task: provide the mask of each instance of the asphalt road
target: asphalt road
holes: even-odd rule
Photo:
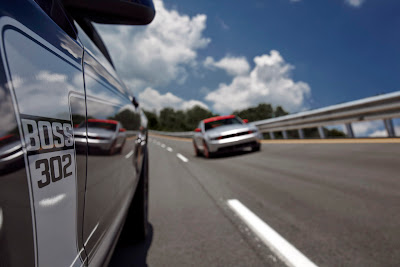
[[[118,246],[111,262],[111,266],[215,266],[281,266],[285,265],[235,213],[227,204],[228,199],[237,199],[244,205],[318,266],[399,266],[400,259],[400,144],[262,144],[262,152],[248,152],[232,154],[210,159],[194,156],[191,142],[181,141],[159,137],[152,137],[149,143],[150,163],[150,224],[151,234],[145,243],[129,247]]]

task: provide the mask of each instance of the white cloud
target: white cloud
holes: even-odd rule
[[[364,2],[366,0],[345,0],[345,2],[351,6],[359,8],[357,7],[361,7],[361,6]]]
[[[381,129],[383,130],[376,130],[368,136],[371,137],[388,137],[388,135],[386,129]],[[400,126],[395,126],[395,136],[400,136]]]
[[[367,121],[365,122],[360,122],[352,123],[352,127],[355,135],[358,136],[367,136],[373,132],[380,130],[383,126],[383,125],[384,124],[379,121]]]
[[[204,61],[203,63],[206,68],[212,69],[219,68],[226,71],[229,74],[233,76],[242,75],[246,74],[250,71],[250,66],[246,58],[244,57],[237,57],[227,56],[218,61],[216,61],[211,57],[207,57]]]
[[[17,126],[14,111],[13,113],[14,107],[13,109],[11,96],[8,92],[7,94],[8,88],[2,87],[0,87],[0,114],[2,123],[2,127],[0,129],[0,137],[2,137],[8,134],[8,132],[12,130]],[[14,80],[13,83],[15,83]]]
[[[37,79],[43,81],[45,81],[51,83],[63,83],[67,81],[67,75],[63,74],[53,73],[51,73],[47,71],[42,71],[37,75]],[[80,77],[81,79],[83,78],[81,77]]]
[[[206,27],[206,15],[201,14],[191,17],[181,14],[174,10],[167,10],[162,0],[155,0],[156,14],[154,21],[150,25],[142,27],[100,25],[96,25],[109,49],[117,69],[128,86],[136,92],[148,86],[166,85],[173,80],[183,83],[187,76],[187,67],[196,65],[197,50],[205,48],[211,40],[202,36],[203,32]]]
[[[387,131],[385,130],[377,130],[375,131],[368,136],[371,137],[387,137],[388,135],[387,136]]]
[[[386,131],[384,127],[383,121],[379,120],[375,120],[377,121],[369,121],[352,123],[353,130],[356,137],[375,137],[382,136],[380,137],[387,136],[387,135]]]
[[[223,30],[229,30],[230,28],[228,24],[223,20],[219,17],[217,17],[217,21],[218,21],[220,25]]]
[[[305,100],[310,94],[311,90],[308,84],[302,81],[294,82],[291,78],[291,71],[295,68],[291,65],[286,63],[278,51],[272,50],[269,54],[265,54],[254,58],[255,66],[248,75],[235,76],[230,84],[220,84],[216,90],[209,93],[204,99],[214,103],[213,107],[217,112],[228,113],[234,110],[241,109],[263,102],[270,103],[276,105],[281,105],[290,111],[298,111],[304,109],[304,104]]]
[[[196,100],[189,100],[187,101],[181,98],[176,96],[170,92],[168,92],[165,94],[161,94],[157,91],[149,87],[139,94],[139,102],[141,106],[145,109],[158,112],[165,107],[171,107],[177,110],[184,110],[189,109],[197,105],[202,107],[208,109],[207,105],[200,101]]]

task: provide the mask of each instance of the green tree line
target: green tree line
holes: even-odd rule
[[[155,112],[143,110],[148,120],[148,125],[149,129],[163,131],[177,132],[184,131],[191,131],[195,129],[200,121],[204,119],[219,115],[213,113],[207,109],[205,109],[199,106],[195,106],[192,108],[184,111],[182,110],[175,110],[169,107],[164,108],[160,111],[159,115]]]
[[[213,113],[209,110],[195,105],[193,108],[185,110],[176,110],[170,107],[164,108],[158,114],[155,112],[143,110],[148,119],[148,125],[149,129],[163,131],[175,132],[186,131],[191,131],[195,129],[200,121],[207,118],[220,115]],[[274,107],[270,104],[262,103],[257,106],[241,110],[235,110],[232,114],[236,115],[243,119],[248,119],[249,122],[257,121],[272,118],[288,115],[290,113],[280,106]],[[324,127],[324,131],[327,137],[345,137],[344,133],[335,129],[330,130]],[[319,134],[317,128],[311,128],[309,129],[304,129],[305,136],[308,138],[318,138]],[[298,131],[288,131],[288,136],[291,138],[298,138]],[[275,133],[275,138],[282,138],[282,134],[279,132]],[[264,137],[269,140],[269,134],[265,134]]]
[[[165,108],[160,111],[159,115],[155,112],[144,110],[149,122],[149,129],[155,130],[176,132],[179,131],[191,131],[195,129],[200,121],[207,118],[220,115],[213,113],[209,110],[195,105],[193,108],[186,110],[175,110],[169,107]],[[255,107],[246,108],[248,109],[234,111],[233,114],[238,116],[243,119],[247,119],[251,122],[276,117],[282,116],[290,114],[280,106],[273,108],[272,105],[263,103]]]

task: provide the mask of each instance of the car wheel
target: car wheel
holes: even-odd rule
[[[261,144],[258,144],[252,148],[252,151],[260,151],[261,149]]]
[[[121,154],[126,141],[124,140],[119,149],[118,150],[118,154]]]
[[[133,244],[145,240],[148,233],[148,202],[149,187],[148,180],[149,182],[148,173],[149,173],[148,166],[149,165],[147,151],[146,151],[143,162],[143,166],[139,182],[137,186],[135,194],[130,206],[125,223],[123,230],[121,234],[121,240],[123,244]]]
[[[108,151],[109,156],[110,155],[114,155],[116,152],[116,147],[115,149],[116,145],[116,141],[114,141],[111,146],[109,150]]]
[[[212,156],[212,154],[209,150],[207,145],[205,141],[203,139],[203,148],[204,146],[203,154],[205,158],[211,158]]]
[[[194,141],[193,140],[193,145],[196,158],[197,157],[199,157],[201,155],[199,150],[196,145]]]

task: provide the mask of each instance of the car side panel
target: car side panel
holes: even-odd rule
[[[0,150],[12,142],[20,148],[2,158],[0,173],[0,266],[79,266],[86,256],[83,247],[82,232],[84,193],[86,174],[86,154],[76,154],[72,129],[73,122],[72,113],[85,117],[85,110],[82,62],[83,49],[81,45],[66,34],[45,14],[35,2],[26,0],[17,0],[3,4],[0,13],[1,44],[0,95],[0,137],[3,141],[0,146]],[[6,161],[10,156],[16,156],[14,160]]]
[[[104,65],[97,58],[93,53],[87,50],[84,57],[85,86],[87,94],[87,113],[88,119],[101,120],[110,120],[120,123],[122,130],[116,132],[113,138],[109,140],[109,146],[102,150],[92,148],[89,140],[88,168],[87,185],[83,235],[85,240],[85,247],[88,254],[90,264],[94,266],[102,265],[110,247],[123,223],[124,218],[137,185],[143,158],[143,147],[145,143],[140,113],[135,108],[131,102],[128,95],[123,93],[126,90],[120,82],[117,77],[108,72]],[[88,137],[92,133],[88,132]]]
[[[203,123],[200,123],[198,127],[199,128],[201,129],[201,132],[195,132],[193,138],[196,145],[199,150],[202,151],[204,150],[203,140],[204,140],[204,129]]]

